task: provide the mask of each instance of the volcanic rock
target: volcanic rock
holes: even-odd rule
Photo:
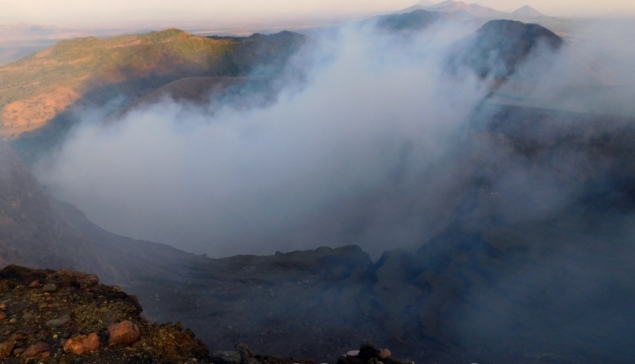
[[[385,348],[380,349],[376,349],[373,344],[368,343],[361,346],[359,351],[350,351],[347,355],[343,356],[338,359],[338,364],[379,364],[384,363],[389,364],[398,363],[391,359],[391,353],[389,349]],[[349,355],[351,354],[358,354],[356,355]]]
[[[213,362],[219,364],[237,364],[241,362],[241,355],[236,351],[220,351],[213,353],[212,358]]]
[[[51,350],[51,346],[47,343],[43,342],[38,342],[30,346],[22,353],[22,357],[28,358],[33,357],[34,357],[40,354]]]
[[[0,294],[0,301],[12,303],[7,309],[6,315],[22,317],[11,326],[5,321],[0,323],[0,340],[2,353],[9,353],[7,358],[0,361],[6,364],[16,364],[24,362],[18,355],[26,348],[21,357],[55,356],[57,361],[73,362],[78,355],[94,352],[90,362],[96,364],[123,363],[157,363],[161,362],[190,363],[194,360],[200,363],[210,363],[209,352],[203,343],[195,338],[193,333],[179,325],[165,324],[151,324],[140,317],[141,309],[136,299],[119,290],[103,285],[94,285],[87,289],[81,287],[78,281],[89,276],[70,271],[33,270],[12,265],[0,270],[0,284],[11,288]],[[35,279],[57,285],[56,293],[48,296],[40,290],[26,290],[18,287],[29,284]],[[127,346],[114,345],[106,350],[98,350],[107,339],[105,335],[110,322],[118,322],[110,333],[115,342],[125,343],[140,341],[140,345]],[[45,309],[31,312],[34,302],[45,300]]]
[[[13,341],[6,341],[8,342],[0,343],[0,359],[3,360],[9,357],[15,346],[15,342]]]
[[[140,336],[140,332],[139,327],[135,324],[127,320],[125,320],[117,324],[113,324],[108,327],[109,337],[108,346],[117,345],[128,345],[134,343],[139,340]]]
[[[70,315],[67,314],[59,318],[50,320],[45,323],[45,326],[52,327],[58,327],[70,321],[71,321],[71,319]]]
[[[77,335],[71,338],[64,343],[63,347],[65,352],[80,355],[86,352],[90,352],[100,349],[100,343],[99,338],[96,333],[92,333],[88,335]]]
[[[57,286],[53,283],[48,283],[50,284],[47,284],[42,287],[42,291],[45,292],[53,292],[57,290]]]

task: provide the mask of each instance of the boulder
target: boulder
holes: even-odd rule
[[[92,333],[88,335],[78,335],[74,336],[68,340],[63,344],[63,348],[66,353],[71,353],[76,355],[80,355],[86,352],[91,352],[99,349],[101,345],[98,337],[96,333]]]
[[[140,336],[140,331],[138,326],[130,321],[124,320],[117,324],[117,323],[110,325],[108,329],[109,336],[108,346],[117,345],[129,345],[139,340]]]

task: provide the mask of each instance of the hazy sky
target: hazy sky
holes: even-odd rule
[[[402,9],[417,3],[417,0],[177,0],[111,0],[107,1],[83,0],[0,0],[0,23],[11,23],[24,22],[29,23],[67,26],[72,25],[94,26],[121,24],[139,24],[172,20],[177,21],[191,20],[196,21],[213,21],[225,23],[240,21],[255,21],[298,18],[311,18],[333,16],[351,16]],[[635,0],[482,0],[465,2],[473,2],[505,11],[512,11],[523,5],[530,5],[548,15],[573,16],[617,15],[635,15]]]

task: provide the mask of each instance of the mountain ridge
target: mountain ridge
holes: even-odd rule
[[[524,6],[513,12],[507,12],[496,10],[492,8],[476,4],[472,4],[460,1],[447,0],[439,3],[421,2],[405,9],[399,11],[396,13],[405,13],[417,10],[423,10],[440,12],[452,14],[452,13],[463,14],[463,17],[469,16],[473,18],[502,19],[523,20],[528,20],[545,16],[537,10],[529,6]]]
[[[279,72],[282,63],[305,42],[305,37],[295,33],[283,32],[267,36],[256,35],[246,38],[196,36],[178,29],[172,28],[157,32],[102,38],[88,37],[60,41],[56,45],[13,63],[0,66],[0,134],[7,136],[15,135],[39,129],[75,108],[91,105],[101,105],[120,96],[134,100],[180,78],[206,76],[245,76],[258,66],[269,66],[268,72]]]

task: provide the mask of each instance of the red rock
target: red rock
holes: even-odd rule
[[[71,338],[64,343],[63,346],[65,352],[80,355],[86,352],[91,352],[99,349],[101,344],[98,337],[96,333],[92,333],[89,335],[78,335]]]
[[[26,350],[23,348],[17,348],[12,352],[16,355],[19,355],[23,353]]]
[[[51,352],[50,351],[46,351],[42,353],[41,358],[44,359],[45,359],[51,356]]]
[[[0,344],[0,360],[3,360],[9,357],[15,346],[15,342],[10,340],[8,341]]]
[[[378,357],[383,360],[386,360],[391,358],[391,352],[390,350],[386,348],[383,348],[379,350]]]
[[[30,346],[22,353],[22,357],[28,358],[30,357],[34,357],[44,352],[49,351],[51,350],[51,346],[47,343],[43,342],[39,342]]]
[[[7,307],[6,303],[1,303],[0,306],[0,310],[4,311],[8,308]]]
[[[127,320],[125,320],[117,324],[111,324],[108,329],[109,333],[109,339],[108,346],[117,345],[128,345],[133,343],[139,340],[140,334],[139,327],[135,324]]]
[[[36,288],[40,287],[41,284],[40,283],[38,280],[36,280],[34,281],[28,285],[28,288]]]
[[[8,341],[13,342],[18,341],[23,339],[25,337],[20,333],[14,333],[8,340]]]
[[[5,312],[0,312],[0,321],[4,321],[5,320],[7,316]]]

